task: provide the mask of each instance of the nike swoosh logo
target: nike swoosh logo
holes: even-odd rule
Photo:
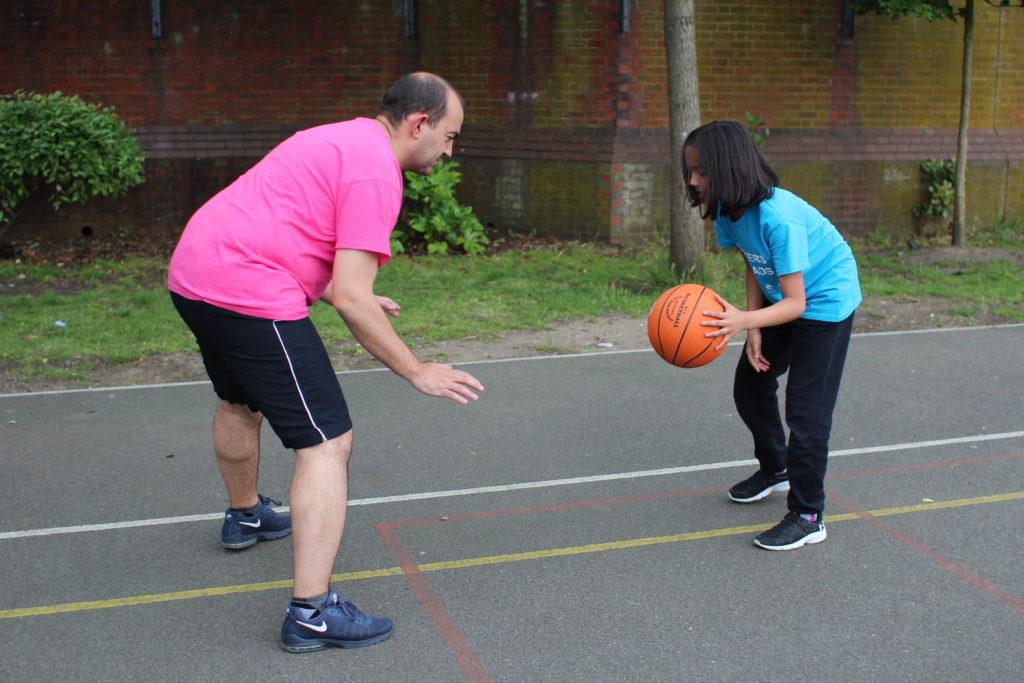
[[[299,625],[317,632],[325,632],[327,628],[326,622],[322,621],[319,625],[315,625],[301,621],[297,620],[295,621]]]
[[[258,519],[255,523],[239,521],[239,524],[254,528],[259,528],[261,525],[261,519]]]

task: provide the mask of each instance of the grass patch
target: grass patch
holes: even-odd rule
[[[1020,292],[1024,290],[1024,273],[1013,260],[997,258],[973,261],[966,261],[953,258],[922,262],[909,262],[904,254],[885,252],[857,253],[862,289],[866,297],[882,296],[891,298],[900,297],[932,296],[972,303],[987,308],[1020,303]]]
[[[402,304],[402,316],[393,323],[400,334],[414,345],[470,338],[487,339],[509,332],[547,330],[564,321],[618,314],[641,317],[664,289],[678,283],[667,264],[667,246],[658,239],[648,245],[620,247],[572,243],[480,256],[399,256],[379,272],[377,290]],[[167,257],[136,256],[119,261],[98,260],[90,264],[57,266],[0,261],[0,373],[26,381],[86,378],[97,363],[130,363],[151,356],[195,351],[194,340],[175,312],[165,290]],[[991,244],[1011,244],[1008,258],[960,259],[953,250],[927,260],[894,249],[877,247],[878,238],[855,244],[865,298],[939,297],[969,324],[971,316],[981,311],[1018,321],[1024,320],[1020,292],[1024,290],[1024,271],[1013,257],[1022,247],[1021,222],[1003,221],[984,235]],[[732,252],[710,252],[703,270],[684,279],[707,284],[735,304],[744,304],[743,260]],[[351,345],[351,335],[331,307],[319,303],[310,314],[328,345]]]
[[[619,248],[582,244],[571,244],[561,247],[478,257],[436,255],[394,259],[378,274],[377,291],[399,301],[403,313],[393,324],[403,338],[424,343],[467,338],[488,339],[508,331],[549,329],[560,321],[619,313],[627,315],[644,315],[664,288],[662,282],[652,282],[646,274],[663,255],[640,248]],[[349,340],[351,335],[328,306],[315,306],[310,315],[327,342]],[[723,296],[740,291],[723,282]],[[715,260],[733,255],[714,254]]]
[[[5,288],[0,298],[0,359],[5,366],[14,364],[18,375],[60,378],[90,369],[89,360],[124,364],[150,355],[171,353],[194,347],[194,343],[176,316],[164,287],[166,265],[153,258],[135,258],[122,263],[102,262],[76,267],[37,266],[6,263],[0,264],[0,287]]]
[[[425,343],[468,338],[487,339],[513,330],[547,330],[561,321],[614,314],[642,316],[667,284],[649,276],[654,271],[668,272],[666,253],[651,247],[616,247],[573,243],[485,256],[403,256],[393,259],[378,275],[377,290],[402,304],[402,316],[393,322],[398,332],[410,342]],[[79,266],[36,265],[3,260],[0,265],[0,369],[21,379],[71,379],[83,377],[97,362],[130,363],[149,356],[194,351],[194,340],[174,310],[165,289],[166,257],[132,257],[121,262],[101,261]],[[736,254],[710,254],[708,271],[722,280],[707,283],[732,300],[738,301],[742,293],[741,265]],[[352,337],[333,309],[318,303],[310,312],[327,345],[352,342]]]
[[[967,244],[973,246],[1009,248],[1024,252],[1024,217],[1013,218],[999,215],[992,223],[977,223],[967,228],[965,237]]]

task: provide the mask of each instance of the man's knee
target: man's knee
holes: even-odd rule
[[[352,429],[339,436],[309,447],[297,449],[295,454],[300,458],[326,458],[338,460],[347,465],[348,461],[351,457],[353,438]]]
[[[259,425],[263,421],[263,416],[260,411],[252,410],[248,405],[228,402],[221,399],[218,404],[218,411],[232,418]]]

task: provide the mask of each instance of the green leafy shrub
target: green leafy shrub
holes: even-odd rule
[[[765,124],[765,119],[748,111],[745,114],[744,126],[750,134],[757,147],[762,150],[767,143],[770,134],[770,130]]]
[[[923,162],[921,168],[928,191],[928,200],[914,208],[914,216],[919,219],[935,218],[944,220],[950,217],[954,209],[955,193],[954,185],[955,161],[951,160],[934,160]]]
[[[112,108],[86,103],[75,96],[64,96],[59,92],[44,94],[18,92],[0,98],[0,227],[16,218],[18,206],[34,192],[50,189],[48,203],[55,210],[64,204],[81,203],[98,196],[116,197],[144,181],[142,152],[138,142]]]
[[[856,0],[855,8],[858,13],[864,13],[873,12],[886,15],[895,20],[904,15],[921,18],[928,21],[943,20],[955,20],[962,11],[952,6],[948,0]]]
[[[411,205],[392,234],[391,244],[393,253],[400,253],[417,244],[425,244],[428,253],[445,253],[451,248],[471,254],[482,253],[488,241],[483,227],[471,208],[460,204],[454,196],[454,188],[462,178],[457,169],[459,164],[453,161],[441,159],[428,176],[406,172],[405,197],[410,201]]]

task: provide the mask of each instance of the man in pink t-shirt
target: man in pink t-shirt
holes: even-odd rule
[[[465,404],[484,389],[474,377],[450,366],[419,361],[397,335],[386,317],[399,315],[399,305],[372,290],[378,268],[390,258],[390,235],[401,208],[404,170],[427,174],[443,155],[450,155],[463,121],[463,100],[445,79],[420,71],[400,78],[384,95],[375,118],[362,118],[300,131],[277,146],[254,167],[202,206],[187,224],[170,262],[168,285],[174,305],[197,339],[205,366],[219,400],[213,420],[213,445],[230,501],[221,533],[221,545],[237,550],[293,533],[294,592],[281,631],[281,646],[292,652],[370,645],[391,636],[392,620],[368,615],[328,585],[343,531],[347,499],[347,465],[352,445],[352,424],[341,388],[324,345],[308,317],[308,308],[320,299],[334,306],[361,346],[419,391]],[[286,447],[296,450],[296,461],[289,497],[291,517],[277,513],[270,505],[278,503],[257,492],[260,429],[264,416]]]

